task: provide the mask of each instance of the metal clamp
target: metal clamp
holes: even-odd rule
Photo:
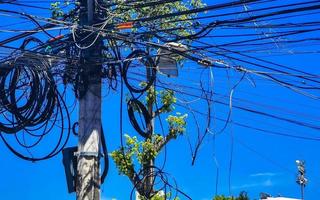
[[[78,157],[100,157],[101,155],[101,153],[95,152],[75,152],[74,155]]]

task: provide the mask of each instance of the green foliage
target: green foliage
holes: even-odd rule
[[[151,86],[146,92],[146,98],[145,96],[146,105],[154,104],[157,96],[158,95],[158,91],[155,90],[154,86]]]
[[[169,115],[166,120],[168,122],[169,128],[169,135],[175,138],[180,135],[184,133],[185,132],[185,128],[187,124],[186,122],[187,114],[182,115],[181,113],[177,113],[177,115]]]
[[[135,160],[136,161],[141,165],[143,165],[147,163],[158,155],[159,151],[156,146],[162,141],[163,141],[163,137],[159,135],[154,134],[151,139],[148,139],[144,141],[138,141],[137,137],[132,137],[126,134],[125,135],[126,143],[123,148],[114,151],[109,155],[112,157],[116,164],[120,173],[128,176],[131,177],[133,176],[134,164]]]
[[[177,12],[186,11],[191,9],[200,8],[206,5],[200,0],[186,0],[156,4],[152,5],[156,1],[152,0],[137,1],[137,2],[132,1],[129,3],[125,0],[114,0],[106,1],[108,5],[114,5],[112,6],[103,6],[103,4],[96,6],[101,10],[105,11],[106,18],[111,19],[109,22],[111,24],[115,24],[129,21],[134,20],[168,14]],[[189,14],[187,15],[178,15],[178,16],[162,18],[154,20],[151,22],[140,22],[140,25],[148,30],[152,30],[167,29],[181,27],[190,27],[186,29],[180,29],[172,31],[171,33],[181,35],[179,36],[184,36],[188,35],[193,32],[193,28],[191,26],[194,24],[192,20],[186,20],[196,16],[196,14]],[[51,3],[52,15],[54,18],[61,17],[63,14],[62,8],[70,5],[72,1],[68,0],[64,0],[64,3],[62,4],[58,1]],[[154,37],[150,34],[147,38],[151,39]],[[75,1],[75,5],[79,5],[79,1]],[[137,31],[137,28],[132,30],[133,32]]]
[[[217,195],[219,196],[215,196],[213,200],[234,200],[234,198],[232,197],[226,197],[223,195]]]
[[[146,199],[145,197],[140,196],[138,197],[142,200],[166,200],[165,197],[165,195],[164,194],[159,192],[150,199]],[[171,199],[171,193],[167,193],[166,197],[169,199]],[[176,197],[172,200],[180,200],[180,198],[178,197]]]
[[[142,142],[140,142],[141,149],[138,153],[137,155],[139,163],[143,165],[149,163],[149,161],[153,160],[158,154],[159,153],[156,148],[156,145],[154,137],[151,137],[154,139],[148,139]]]
[[[50,4],[50,8],[52,11],[52,17],[53,19],[57,19],[63,17],[64,13],[64,12],[62,8],[70,5],[70,0],[65,0],[63,4],[62,5],[60,1],[54,2]]]
[[[156,159],[161,150],[170,140],[175,139],[180,135],[181,135],[185,132],[187,123],[186,124],[187,114],[183,115],[179,113],[168,115],[166,120],[168,125],[168,131],[166,135],[162,136],[158,134],[153,133],[150,138],[139,141],[137,137],[132,137],[127,134],[124,135],[125,139],[125,145],[122,147],[112,152],[110,155],[113,159],[118,169],[120,174],[128,176],[132,181],[134,178],[135,170],[138,166],[143,167],[148,165],[152,161]],[[150,87],[146,93],[145,102],[146,106],[150,105],[154,106],[156,98],[160,98],[161,104],[162,104],[160,110],[158,114],[162,114],[172,112],[174,109],[173,105],[176,101],[174,94],[174,92],[170,90],[156,91],[154,87]],[[164,197],[155,195],[152,200],[164,200]],[[145,86],[145,83],[141,83],[141,86]],[[156,116],[154,113],[153,115],[154,119]],[[139,109],[135,110],[138,111]]]
[[[134,167],[134,162],[137,161],[141,165],[147,164],[152,160],[156,158],[160,151],[162,146],[171,139],[174,138],[174,139],[185,132],[187,114],[183,115],[179,113],[176,115],[169,115],[167,120],[169,127],[169,132],[167,137],[165,138],[162,136],[157,134],[153,134],[152,137],[147,139],[143,141],[138,141],[136,136],[132,137],[126,134],[125,135],[126,142],[123,148],[114,151],[110,154],[117,166],[120,173],[128,176],[132,178]]]
[[[162,113],[168,113],[174,110],[176,108],[172,105],[175,103],[176,103],[176,99],[174,95],[174,92],[171,90],[162,90],[161,92],[160,90],[160,95],[162,106],[161,110],[159,111]]]
[[[106,8],[107,17],[111,14],[112,20],[110,20],[110,23],[115,23],[115,24],[143,18],[147,18],[162,15],[178,12],[185,11],[196,8],[203,7],[205,4],[200,0],[182,1],[178,1],[159,4],[147,6],[142,5],[154,2],[154,0],[146,0],[142,2],[141,1],[128,3],[127,1],[123,0],[113,0],[108,3],[113,3],[116,5]],[[192,26],[195,23],[191,20],[186,20],[196,16],[196,14],[190,14],[188,15],[180,15],[172,17],[167,17],[145,22],[139,22],[141,27],[142,27],[147,31],[154,31],[168,29],[176,29],[171,31],[170,30],[170,35],[187,36],[194,32]],[[154,33],[145,36],[142,40],[152,40],[154,37]],[[132,29],[133,33],[134,32],[138,31],[138,28]],[[179,27],[185,27],[180,29]]]
[[[214,197],[213,200],[249,200],[249,198],[247,194],[247,192],[244,191],[240,192],[240,193],[238,197],[226,197],[223,195],[219,195]]]
[[[129,177],[132,177],[134,172],[134,168],[133,157],[137,154],[139,147],[139,145],[136,137],[130,137],[129,135],[125,135],[126,141],[126,145],[117,150],[114,151],[109,155],[113,158],[114,162],[115,162],[120,174],[123,174]]]
[[[145,100],[145,105],[147,106],[151,104],[155,104],[156,99],[158,95],[159,95],[161,103],[162,104],[158,111],[160,113],[168,113],[174,110],[176,108],[172,105],[175,103],[176,103],[176,99],[174,91],[167,89],[159,91],[156,91],[153,85],[147,90]],[[146,83],[145,82],[141,82],[140,85],[141,87],[145,87],[146,85]]]
[[[60,7],[60,2],[54,2],[56,3],[51,3],[50,8],[52,11],[52,18],[56,19],[63,16],[64,13]]]

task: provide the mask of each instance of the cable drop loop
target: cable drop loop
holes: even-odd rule
[[[134,128],[142,137],[146,138],[150,138],[151,135],[153,130],[152,129],[151,121],[152,119],[148,112],[147,108],[138,100],[133,98],[128,101],[128,113],[129,119],[131,124]],[[144,121],[146,125],[146,127],[145,128],[141,128],[134,114],[136,112],[137,112],[143,115]]]
[[[125,60],[124,65],[123,63],[122,75],[124,82],[126,86],[131,92],[138,93],[142,93],[148,90],[153,84],[155,80],[156,76],[156,66],[154,61],[150,55],[146,52],[142,50],[135,50],[129,54]],[[140,85],[141,81],[139,80],[137,80],[133,77],[128,77],[128,71],[130,67],[135,67],[138,69],[133,74],[137,75],[138,73],[139,78],[141,78],[141,76],[139,76],[139,72],[141,73],[142,69],[141,66],[145,67],[146,71],[146,81],[142,81],[146,83],[145,85]],[[141,63],[141,65],[135,66],[133,63],[134,60],[139,60]],[[129,79],[134,80],[139,83],[135,85],[129,82]]]
[[[76,136],[78,136],[78,133],[77,129],[79,126],[79,122],[75,122],[72,127],[72,133]]]

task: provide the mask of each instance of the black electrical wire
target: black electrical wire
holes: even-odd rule
[[[77,122],[73,124],[72,129],[72,133],[76,136],[78,136],[78,131],[77,133],[76,129],[79,125],[79,123]]]
[[[51,10],[51,9],[47,7],[43,7],[34,5],[25,4],[17,2],[5,2],[5,3],[13,5],[25,7],[30,8],[45,10]]]
[[[145,198],[150,199],[156,195],[159,191],[163,191],[164,193],[164,198],[169,200],[173,200],[177,198],[179,193],[180,195],[189,200],[193,199],[188,195],[178,188],[177,183],[175,179],[169,180],[170,176],[169,174],[165,172],[161,169],[155,166],[150,166],[148,167],[143,169],[139,171],[138,176],[143,176],[143,178],[134,183],[134,187],[132,188],[130,196],[130,200],[134,199],[133,198],[134,191],[137,190],[139,194],[140,195]],[[146,190],[140,185],[143,185],[145,180],[150,177],[153,177],[159,180],[155,181],[158,184],[156,185],[160,185],[158,190],[154,191],[155,190]]]
[[[70,119],[67,107],[62,96],[57,89],[54,78],[47,68],[48,63],[44,62],[42,64],[41,59],[32,59],[26,55],[16,59],[5,67],[1,67],[0,82],[0,96],[1,114],[3,119],[0,123],[0,127],[1,137],[5,144],[14,154],[23,159],[31,161],[37,161],[50,158],[58,154],[63,148],[68,140],[70,133]],[[46,138],[53,129],[55,125],[59,126],[60,132],[58,135],[58,140],[47,155],[38,157],[33,156],[30,152],[31,149],[39,145],[40,142]],[[9,136],[5,138],[4,134],[14,135],[17,143],[28,151],[30,156],[25,155],[21,153],[7,140]],[[32,144],[26,144],[25,136],[35,139]],[[23,136],[23,141],[19,140],[18,134]],[[23,49],[27,43],[27,42],[23,44]],[[29,39],[28,41],[33,41],[33,39]]]
[[[155,64],[153,60],[145,51],[141,50],[136,50],[131,53],[130,53],[126,59],[126,60],[123,65],[122,73],[122,77],[124,81],[125,84],[130,91],[136,93],[142,93],[148,90],[152,85],[155,79],[156,75],[156,68]],[[136,86],[132,85],[129,83],[129,79],[127,78],[128,74],[128,71],[133,60],[135,60],[136,59],[141,60],[142,64],[143,63],[142,67],[149,68],[151,69],[151,75],[145,86]]]
[[[185,21],[193,21],[203,19],[220,18],[226,16],[232,16],[241,14],[245,14],[249,12],[252,13],[260,11],[270,10],[282,8],[286,8],[295,6],[299,6],[307,4],[319,3],[319,1],[317,0],[315,1],[309,1],[296,3],[281,5],[271,6],[260,8],[255,9],[248,11],[229,12],[227,13],[218,14],[206,16],[192,17],[194,18],[180,19],[163,22],[164,23],[171,23]]]
[[[106,141],[102,125],[101,127],[101,143],[103,152],[104,166],[101,176],[101,184],[103,184],[108,173],[109,169],[109,157],[107,148]]]
[[[152,118],[148,112],[148,111],[146,108],[139,100],[135,99],[130,99],[127,104],[128,104],[128,114],[130,122],[134,128],[141,136],[145,138],[149,138],[152,133],[152,129],[151,122]],[[137,112],[138,112],[142,114],[146,125],[146,130],[143,130],[138,123],[134,113]]]
[[[215,10],[223,8],[236,6],[241,5],[245,3],[252,3],[261,1],[259,0],[243,0],[241,1],[236,1],[224,3],[208,6],[206,6],[202,8],[197,8],[190,10],[172,13],[161,15],[159,15],[151,17],[141,18],[133,20],[133,21],[142,22],[152,21],[160,19],[174,17],[178,16],[191,14],[203,12],[211,10]]]

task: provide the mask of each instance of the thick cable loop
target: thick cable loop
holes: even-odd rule
[[[149,138],[152,133],[152,129],[151,122],[152,119],[148,112],[147,108],[138,100],[133,98],[128,101],[128,114],[130,122],[134,128],[141,136],[145,138]],[[146,125],[146,128],[144,129],[140,126],[134,114],[136,112],[138,112],[142,114]]]
[[[126,59],[126,60],[123,65],[122,74],[123,79],[125,84],[130,91],[136,93],[142,93],[148,90],[153,84],[155,80],[156,76],[156,67],[154,62],[151,56],[146,52],[142,50],[135,50],[129,54]],[[147,82],[146,86],[139,86],[141,85],[135,86],[130,84],[127,76],[128,74],[128,70],[133,60],[137,60],[136,59],[140,60],[147,69],[150,69],[150,77]]]

